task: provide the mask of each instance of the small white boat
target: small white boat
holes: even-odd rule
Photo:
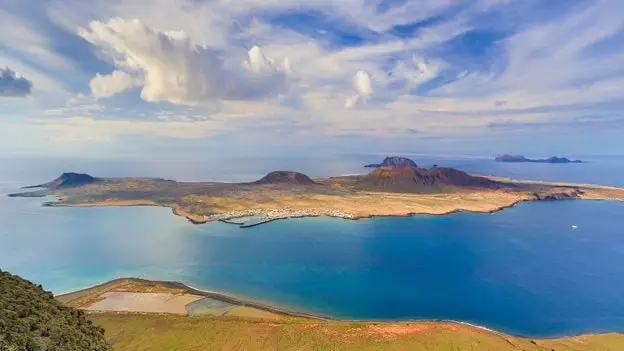
[[[572,225],[571,228],[573,229],[577,229],[577,225]]]

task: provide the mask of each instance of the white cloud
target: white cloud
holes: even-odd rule
[[[357,95],[350,96],[345,102],[344,107],[348,109],[353,107],[358,103],[360,99],[359,95],[355,94]]]
[[[134,87],[139,86],[144,82],[138,77],[134,77],[122,71],[116,70],[109,75],[102,75],[98,74],[90,81],[90,88],[94,97],[99,98],[108,97]]]
[[[445,10],[449,6],[457,2],[455,0],[422,0],[418,1],[407,1],[398,6],[392,7],[387,11],[380,13],[369,19],[368,27],[377,31],[385,31],[395,26],[418,22],[425,20],[438,14]]]
[[[32,23],[1,8],[0,9],[0,40],[0,44],[22,53],[28,57],[33,58],[47,66],[57,69],[71,69],[71,62],[64,57],[56,53],[52,49],[52,43],[49,37],[39,29],[36,23]]]
[[[441,62],[428,62],[425,58],[418,56],[413,56],[410,60],[397,62],[397,64],[391,73],[393,79],[398,80],[404,80],[408,82],[409,88],[413,88],[436,77],[439,73],[441,69]]]
[[[359,95],[367,97],[373,94],[373,90],[370,75],[366,72],[362,71],[358,71],[354,79],[354,87]]]
[[[353,86],[356,92],[354,96],[348,98],[345,103],[345,108],[350,108],[354,106],[359,103],[365,103],[369,97],[373,94],[373,90],[370,75],[366,72],[362,71],[358,71],[355,76],[353,80]]]
[[[621,0],[606,0],[583,3],[562,12],[544,14],[526,21],[512,10],[519,8],[532,9],[537,2],[520,6],[519,0],[479,0],[456,6],[454,0],[412,0],[396,2],[381,10],[379,1],[358,0],[302,2],[298,0],[210,0],[156,0],[148,2],[129,0],[105,1],[51,0],[50,14],[72,31],[82,25],[81,35],[95,46],[100,57],[106,57],[115,67],[113,74],[93,77],[91,88],[94,96],[105,97],[138,85],[144,100],[199,106],[188,115],[178,114],[159,116],[170,122],[196,122],[195,113],[213,121],[236,120],[245,128],[257,117],[290,127],[296,124],[304,129],[334,133],[393,134],[409,128],[430,133],[457,133],[467,130],[486,129],[489,124],[504,121],[550,121],[557,112],[533,112],[568,108],[572,117],[576,105],[600,104],[621,100],[623,50],[619,41],[595,51],[593,46],[608,37],[616,38],[622,31]],[[497,33],[496,25],[488,22],[493,8],[501,16],[491,22],[506,22],[506,14],[512,19],[501,32],[516,33],[492,44],[492,52],[480,62],[462,62],[461,54],[474,61],[475,57],[459,45],[440,45],[473,29]],[[288,15],[293,8],[299,12],[312,11],[330,19],[326,28],[307,31],[305,19],[292,26],[272,23],[267,17]],[[410,34],[394,35],[390,29],[397,25],[414,23],[431,18],[431,24],[419,23]],[[348,44],[332,42],[346,32],[363,41]],[[117,122],[82,122],[86,126],[125,126]],[[30,77],[38,88],[36,76],[10,65]],[[145,131],[155,128],[142,123],[140,130]],[[433,90],[425,89],[443,82],[443,86]],[[39,41],[25,37],[30,44]],[[413,89],[420,86],[417,97]]]
[[[504,73],[499,79],[499,87],[504,88],[518,86],[535,90],[550,90],[555,88],[568,87],[578,80],[601,76],[619,71],[619,66],[616,62],[623,60],[622,50],[607,51],[594,57],[585,50],[604,39],[621,34],[624,27],[624,17],[620,15],[624,8],[619,0],[593,1],[566,16],[528,28],[507,39],[504,43],[509,59]]]
[[[141,96],[144,100],[152,102],[166,101],[177,104],[190,105],[197,105],[210,100],[243,100],[260,98],[277,94],[287,88],[287,76],[286,69],[266,58],[258,47],[252,48],[248,54],[248,61],[237,64],[233,62],[224,62],[216,51],[206,46],[195,45],[182,31],[170,32],[162,32],[147,26],[140,21],[115,18],[105,23],[96,21],[91,22],[88,29],[80,29],[79,34],[101,50],[117,67],[133,75],[139,75],[144,77]]]
[[[76,71],[72,61],[54,50],[55,43],[53,37],[35,20],[10,12],[11,6],[6,9],[0,4],[0,68],[9,67],[21,75],[27,76],[33,86],[33,95],[40,97],[42,93],[46,93],[48,99],[52,95],[61,95],[62,99],[66,93],[66,83],[56,78],[55,74],[60,73],[73,77],[80,77],[80,73]]]

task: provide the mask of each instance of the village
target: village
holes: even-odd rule
[[[355,219],[352,214],[337,210],[329,209],[298,209],[283,208],[279,209],[254,209],[250,210],[236,211],[220,214],[205,216],[205,221],[221,221],[226,223],[239,225],[244,228],[253,226],[281,219],[309,217],[318,217],[323,216],[347,219]]]

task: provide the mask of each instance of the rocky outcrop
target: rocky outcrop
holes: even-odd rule
[[[269,173],[265,176],[259,180],[252,183],[253,184],[287,184],[308,185],[312,185],[316,184],[314,181],[304,174],[298,172],[288,171],[275,171]]]
[[[558,157],[554,156],[546,159],[530,159],[525,157],[521,155],[511,155],[505,154],[503,155],[497,155],[494,161],[500,162],[521,163],[519,162],[540,163],[555,163],[559,164],[564,163],[584,163],[580,160],[571,160],[567,158],[563,157]]]
[[[394,156],[392,157],[386,157],[381,164],[370,164],[363,166],[368,168],[389,167],[395,167],[399,166],[410,167],[417,167],[417,164],[409,158],[403,157]]]
[[[541,201],[567,200],[580,199],[580,195],[584,194],[580,189],[574,188],[576,189],[553,189],[549,191],[543,192],[539,192],[533,193],[534,200]]]

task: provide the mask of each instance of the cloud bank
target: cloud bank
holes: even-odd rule
[[[624,3],[620,0],[580,1],[464,0],[346,1],[252,0],[155,0],[148,2],[131,0],[22,0],[0,8],[0,65],[10,67],[27,77],[37,89],[34,98],[27,101],[12,98],[10,114],[38,119],[44,114],[46,123],[80,134],[92,128],[106,130],[107,140],[119,135],[129,140],[137,136],[184,139],[186,133],[200,139],[217,135],[263,133],[270,139],[279,139],[277,132],[317,141],[336,136],[362,136],[362,143],[389,136],[397,140],[444,138],[450,143],[458,136],[489,140],[490,135],[547,126],[553,135],[562,136],[554,126],[573,129],[582,121],[583,126],[620,132],[624,117],[624,71],[622,64],[624,57]],[[77,107],[66,102],[79,93],[92,99]],[[535,137],[529,133],[520,141]]]

